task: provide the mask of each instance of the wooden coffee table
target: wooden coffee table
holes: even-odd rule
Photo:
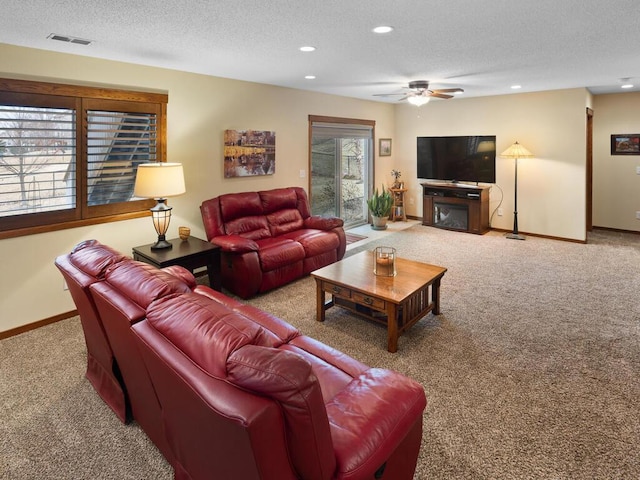
[[[431,311],[435,315],[440,314],[440,284],[446,268],[400,258],[395,259],[397,273],[394,277],[380,276],[373,274],[373,251],[365,251],[314,271],[310,274],[315,278],[317,295],[317,321],[324,321],[326,310],[335,305],[345,308],[358,315],[387,326],[388,334],[388,352],[397,352],[398,336]],[[326,293],[331,294],[332,300],[326,301]]]

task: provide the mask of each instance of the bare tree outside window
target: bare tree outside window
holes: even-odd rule
[[[75,114],[72,110],[57,108],[27,107],[0,105],[0,216],[49,211],[75,207]]]
[[[133,193],[138,164],[165,160],[167,93],[131,91],[0,78],[0,239],[148,216],[148,210],[154,203],[152,199],[135,198]]]

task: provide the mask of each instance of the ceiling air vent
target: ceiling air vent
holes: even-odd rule
[[[74,37],[66,36],[52,33],[46,38],[53,40],[61,41],[64,42],[77,44],[86,46],[91,44],[93,41]]]

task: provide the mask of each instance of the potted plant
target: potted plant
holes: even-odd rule
[[[375,230],[383,230],[387,228],[387,221],[393,204],[393,200],[391,194],[383,185],[380,193],[377,188],[376,188],[372,196],[366,201],[373,220],[372,227]]]

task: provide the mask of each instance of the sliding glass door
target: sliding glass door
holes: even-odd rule
[[[366,223],[368,215],[366,201],[371,181],[370,176],[372,169],[373,147],[373,122],[322,118],[323,122],[310,116],[311,123],[310,134],[310,175],[311,179],[310,192],[312,214],[341,217],[347,227]]]

